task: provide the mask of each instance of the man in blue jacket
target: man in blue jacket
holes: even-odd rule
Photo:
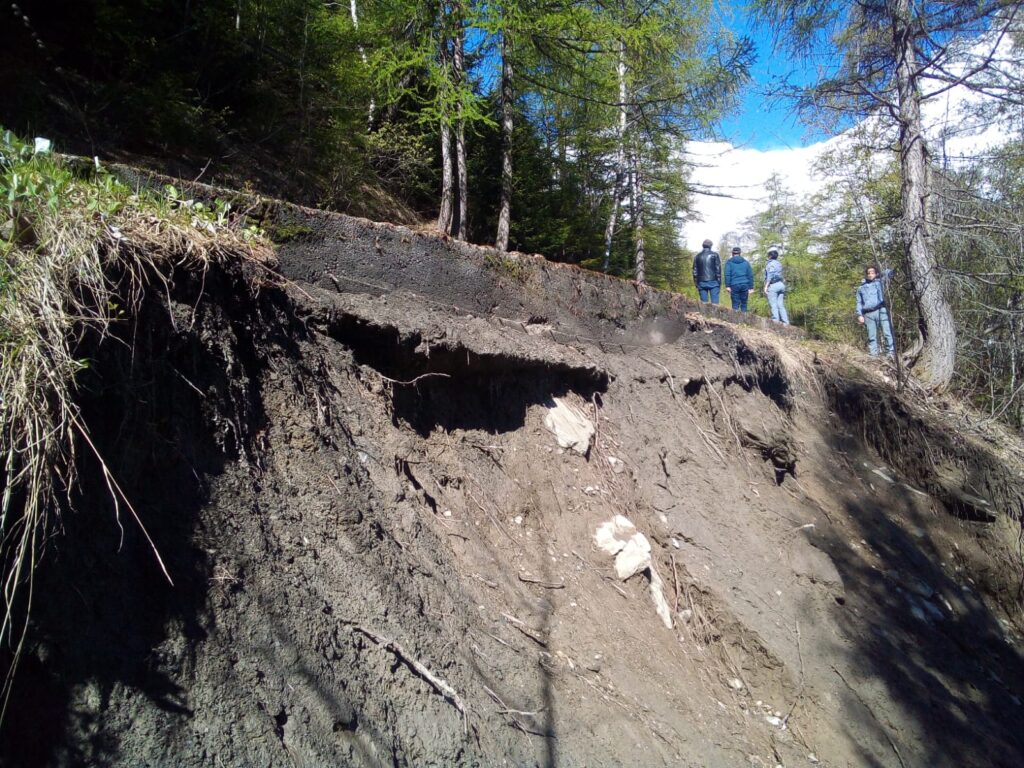
[[[731,296],[732,309],[744,312],[748,311],[748,296],[754,285],[754,280],[752,267],[742,255],[740,247],[733,247],[731,258],[726,262],[724,283],[727,291]]]
[[[712,242],[709,238],[703,241],[703,249],[695,255],[693,263],[693,280],[699,292],[701,302],[718,304],[720,291],[722,270],[720,257],[718,253],[712,250]]]
[[[869,343],[869,353],[873,358],[879,355],[878,332],[880,325],[885,341],[889,357],[894,357],[893,334],[885,299],[884,284],[888,282],[892,274],[892,270],[885,270],[880,277],[874,265],[865,269],[865,278],[856,291],[856,306],[859,323],[866,326]]]

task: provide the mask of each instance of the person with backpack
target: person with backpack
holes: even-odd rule
[[[880,327],[885,340],[888,357],[895,358],[895,351],[892,328],[885,297],[885,287],[892,275],[892,269],[884,270],[879,277],[879,271],[872,265],[865,269],[865,278],[856,291],[856,307],[859,323],[865,326],[868,334],[869,355],[876,358],[879,354],[878,333]]]
[[[748,311],[748,302],[749,292],[754,288],[754,275],[750,263],[742,256],[740,247],[732,247],[732,257],[726,262],[724,283],[726,290],[730,295],[733,310],[744,312]]]
[[[767,297],[771,311],[772,319],[789,326],[788,314],[784,302],[784,296],[786,288],[783,276],[783,269],[779,259],[779,249],[773,246],[767,251],[768,260],[764,270],[765,280],[763,291]]]
[[[693,263],[693,278],[702,302],[715,304],[719,302],[722,271],[720,255],[712,249],[712,241],[706,238],[703,242],[703,249],[695,255]]]

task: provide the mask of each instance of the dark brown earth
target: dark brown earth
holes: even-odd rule
[[[278,240],[280,280],[243,265],[174,276],[169,289],[153,290],[116,342],[93,349],[80,400],[92,434],[169,566],[171,587],[125,508],[116,514],[96,464],[81,456],[82,493],[39,570],[31,634],[3,729],[2,765],[211,766],[1016,766],[1024,765],[1019,523],[1024,511],[1021,443],[910,389],[897,394],[886,374],[852,353],[812,346],[795,334],[731,324],[732,312],[696,308],[688,300],[519,255],[502,255],[399,228],[258,201],[251,205]],[[592,545],[595,527],[615,514],[627,515],[650,540],[675,622],[671,631],[656,616],[644,574],[619,584],[610,559]],[[542,419],[555,396],[574,404],[597,425],[597,439],[587,458],[559,448]]]

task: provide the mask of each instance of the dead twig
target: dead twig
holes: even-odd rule
[[[673,615],[678,614],[680,593],[678,575],[676,564],[674,557],[674,553],[670,554],[670,559],[672,567],[674,580],[674,604]]]
[[[466,492],[469,497],[476,505],[480,510],[484,512],[495,526],[511,541],[515,544],[515,540],[501,524],[494,514],[486,508],[476,498],[469,489],[467,484],[466,488]]]
[[[726,462],[724,455],[720,449],[713,443],[706,432],[700,427],[696,413],[690,404],[685,403],[691,420],[707,447],[725,464]]]
[[[502,709],[497,710],[498,714],[507,715],[517,729],[527,734],[539,736],[546,738],[556,738],[553,734],[531,728],[518,719],[517,715],[525,717],[532,717],[541,712],[546,711],[543,709],[533,712],[511,709],[505,703],[496,693],[487,686],[483,686],[484,690]]]
[[[432,685],[441,695],[453,704],[463,717],[464,733],[468,733],[468,718],[466,708],[461,698],[452,686],[429,670],[424,664],[411,655],[395,641],[387,639],[360,625],[354,625],[353,630],[361,633],[377,644],[393,653],[422,678]]]
[[[839,677],[862,705],[869,713],[878,725],[880,729],[886,737],[901,766],[907,767],[896,744],[882,723],[872,709],[860,694],[840,671],[833,665],[831,668]]]
[[[547,649],[547,640],[537,631],[530,627],[523,621],[504,612],[502,616],[509,623],[523,634],[541,646]]]
[[[400,381],[386,376],[375,371],[381,379],[393,385],[404,386],[416,384],[420,380],[431,377],[452,378],[449,374],[437,372],[430,372],[422,374],[408,381]]]
[[[805,684],[804,665],[802,656],[801,641],[801,635],[798,621],[795,626],[798,655],[800,666],[800,683],[792,705],[783,719],[783,726],[787,725],[789,720],[793,714],[801,700]]]
[[[523,582],[537,585],[547,589],[562,589],[566,587],[564,581],[557,583],[548,582],[530,577],[520,573],[518,576],[519,580]]]

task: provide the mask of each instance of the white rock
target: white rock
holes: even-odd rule
[[[522,515],[518,515],[513,518],[514,523],[517,525],[521,525],[523,522],[523,517]]]
[[[577,409],[559,398],[553,398],[554,406],[550,407],[544,418],[544,424],[547,429],[555,434],[558,444],[562,448],[570,449],[579,454],[584,456],[588,454],[596,432],[593,423]]]
[[[766,716],[766,721],[771,725],[775,727],[781,727],[783,724],[781,718],[774,716]]]
[[[617,458],[612,456],[608,456],[607,459],[612,469],[615,474],[621,474],[625,469],[625,464],[621,460]]]
[[[733,678],[729,680],[729,686],[735,690],[739,691],[743,689],[744,685],[743,685],[742,681],[737,678]]]
[[[625,545],[637,532],[635,525],[623,515],[616,515],[610,520],[600,525],[595,532],[594,541],[599,548],[610,555],[615,555],[622,550]]]
[[[629,539],[617,556],[615,562],[616,575],[621,580],[626,580],[632,576],[650,567],[651,563],[651,547],[645,536],[638,532]]]

